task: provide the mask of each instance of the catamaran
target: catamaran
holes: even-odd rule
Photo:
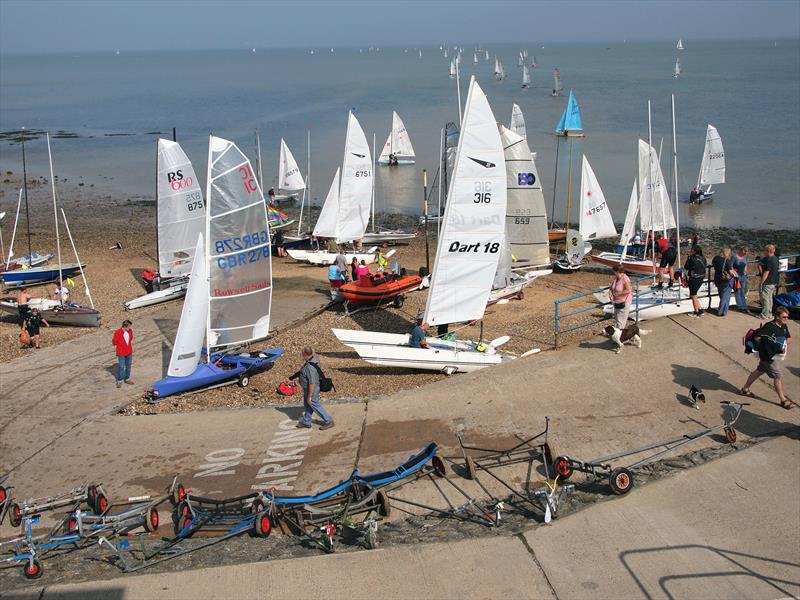
[[[371,213],[373,172],[370,147],[359,122],[351,111],[349,115],[341,179],[338,168],[313,232],[314,237],[332,238],[339,244],[360,240],[364,237]],[[293,259],[319,265],[329,265],[335,262],[337,254],[320,250],[291,250],[286,250]],[[376,247],[366,252],[352,252],[347,254],[348,264],[354,256],[368,264],[374,261]]]
[[[157,182],[156,191],[158,272],[160,276],[160,288],[125,303],[125,309],[131,310],[183,297],[186,293],[189,275],[191,271],[198,233],[205,229],[205,216],[206,208],[199,182],[191,162],[179,144],[171,140],[159,139],[157,145]]]
[[[440,325],[482,319],[496,271],[505,234],[506,186],[503,146],[495,118],[484,93],[472,76],[470,83],[452,178],[423,320],[429,325]],[[509,340],[506,336],[488,344],[466,341],[456,342],[427,338],[428,348],[409,347],[409,335],[378,332],[332,329],[342,343],[352,348],[367,362],[378,365],[438,371],[447,374],[472,371],[512,359],[511,355],[500,353],[495,348]]]
[[[392,124],[392,128],[381,153],[378,159],[378,165],[410,165],[415,163],[415,153],[404,124],[399,115],[393,111]]]
[[[560,71],[557,67],[554,70],[554,86],[551,92],[551,96],[558,97],[563,89],[563,85],[561,79]]]
[[[206,192],[205,234],[198,233],[189,285],[172,353],[167,376],[155,383],[147,397],[153,402],[168,396],[197,389],[237,382],[242,387],[248,386],[251,373],[270,367],[283,353],[282,348],[243,353],[231,350],[267,337],[269,331],[272,291],[270,240],[264,197],[249,161],[235,143],[210,135]]]
[[[725,183],[725,157],[724,150],[720,135],[715,127],[709,124],[707,128],[707,132],[703,156],[697,183],[694,193],[690,195],[690,202],[696,202],[700,203],[713,199],[712,185]]]

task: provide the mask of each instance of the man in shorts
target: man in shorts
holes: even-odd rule
[[[669,287],[672,288],[675,277],[675,273],[674,266],[677,259],[677,251],[675,245],[669,244],[661,253],[661,257],[659,265],[657,289],[663,289],[663,282],[665,271],[668,270],[670,278],[669,283]]]
[[[773,380],[774,386],[779,398],[781,407],[788,410],[794,403],[785,396],[781,370],[778,364],[786,355],[791,336],[788,329],[789,311],[786,307],[780,306],[775,311],[775,319],[763,325],[757,332],[753,338],[758,345],[759,359],[758,367],[750,374],[745,384],[739,392],[748,397],[755,397],[750,388],[755,381],[765,374]]]

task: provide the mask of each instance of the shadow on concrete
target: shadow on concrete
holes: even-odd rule
[[[663,595],[671,599],[686,596],[685,585],[693,580],[711,580],[707,582],[700,582],[695,597],[701,597],[707,593],[708,587],[715,579],[735,577],[755,579],[763,583],[765,587],[762,595],[776,597],[796,597],[800,584],[800,564],[788,561],[734,551],[707,545],[689,544],[685,545],[658,547],[622,551],[619,555],[620,561],[647,599]],[[730,570],[686,573],[676,573],[679,559],[686,560],[686,553],[697,554],[699,550],[700,555],[709,553],[718,559],[722,559],[730,565]],[[630,563],[632,559],[641,557],[643,566],[641,575]],[[673,592],[668,588],[675,583],[684,583],[684,590]],[[780,569],[781,577],[776,577],[765,572],[768,567],[772,570]],[[644,580],[645,578],[658,581],[658,588]],[[663,575],[656,572],[656,564],[663,567]],[[698,560],[692,560],[694,566],[702,563]]]
[[[4,600],[30,600],[34,598],[44,599],[55,598],[59,600],[122,600],[126,597],[126,592],[125,588],[119,587],[85,588],[78,591],[58,590],[53,590],[49,594],[46,587],[37,586],[8,592],[4,592],[2,596]]]
[[[687,394],[692,385],[702,390],[706,393],[709,402],[714,401],[713,397],[708,397],[708,391],[723,391],[738,394],[740,388],[727,381],[720,378],[719,374],[707,370],[700,367],[671,364],[674,382],[687,390]]]

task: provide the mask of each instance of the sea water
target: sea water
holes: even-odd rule
[[[309,173],[307,139],[310,130],[311,199],[318,205],[325,196],[336,168],[342,162],[348,110],[353,110],[379,155],[388,134],[393,109],[402,116],[417,154],[416,166],[376,167],[376,209],[421,215],[423,203],[422,169],[427,169],[432,212],[436,211],[438,191],[435,187],[441,128],[458,120],[456,81],[448,76],[449,61],[437,47],[422,47],[421,59],[416,48],[340,49],[310,53],[308,49],[274,49],[180,52],[141,52],[0,56],[0,132],[25,128],[51,131],[56,174],[110,191],[117,197],[153,197],[157,136],[170,137],[174,127],[201,180],[205,181],[209,133],[235,141],[255,163],[255,130],[259,129],[265,190],[276,185],[279,142],[283,136],[292,150],[304,175]],[[473,65],[473,46],[465,44],[461,70],[461,102],[465,103],[470,76],[474,75],[487,94],[498,121],[508,123],[514,101],[522,107],[550,213],[553,208],[556,141],[553,131],[573,89],[581,108],[586,137],[572,144],[571,222],[578,218],[581,153],[590,160],[617,223],[622,223],[637,165],[637,137],[648,138],[647,101],[652,100],[652,141],[661,152],[664,175],[672,191],[672,133],[670,95],[675,94],[681,223],[698,227],[800,228],[800,43],[797,39],[772,41],[686,41],[682,52],[669,42],[550,45],[521,44],[488,47],[490,58]],[[688,190],[696,183],[708,122],[717,127],[724,143],[727,165],[726,183],[718,186],[714,201],[698,207],[686,205]],[[568,191],[569,143],[560,143],[554,217],[564,222]],[[21,148],[7,135],[0,142],[0,169],[21,173]],[[46,148],[41,137],[26,143],[29,172],[47,175]],[[517,66],[517,55],[524,47],[537,62],[530,89],[521,89],[522,69]],[[551,97],[554,67],[559,67],[565,88],[562,97]],[[495,54],[505,63],[507,79],[497,82],[493,76]],[[675,80],[671,72],[678,55],[684,72]]]

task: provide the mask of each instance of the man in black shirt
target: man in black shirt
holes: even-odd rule
[[[781,306],[776,309],[774,320],[763,325],[753,338],[758,345],[759,357],[758,367],[749,376],[744,386],[740,389],[741,394],[750,397],[755,397],[749,387],[765,373],[773,380],[776,391],[780,400],[780,406],[785,409],[790,409],[794,403],[785,396],[781,372],[779,368],[779,362],[786,354],[791,337],[787,325],[789,318],[789,310],[785,307]]]
[[[760,260],[761,273],[760,284],[760,299],[762,307],[760,318],[764,320],[771,318],[772,314],[773,297],[777,286],[780,282],[780,264],[776,254],[776,247],[771,244],[766,246],[766,256]]]
[[[666,249],[662,252],[658,270],[658,281],[657,288],[662,290],[663,286],[664,273],[668,268],[670,277],[669,286],[671,288],[675,279],[675,274],[674,267],[677,257],[677,251],[675,245],[669,244]]]

